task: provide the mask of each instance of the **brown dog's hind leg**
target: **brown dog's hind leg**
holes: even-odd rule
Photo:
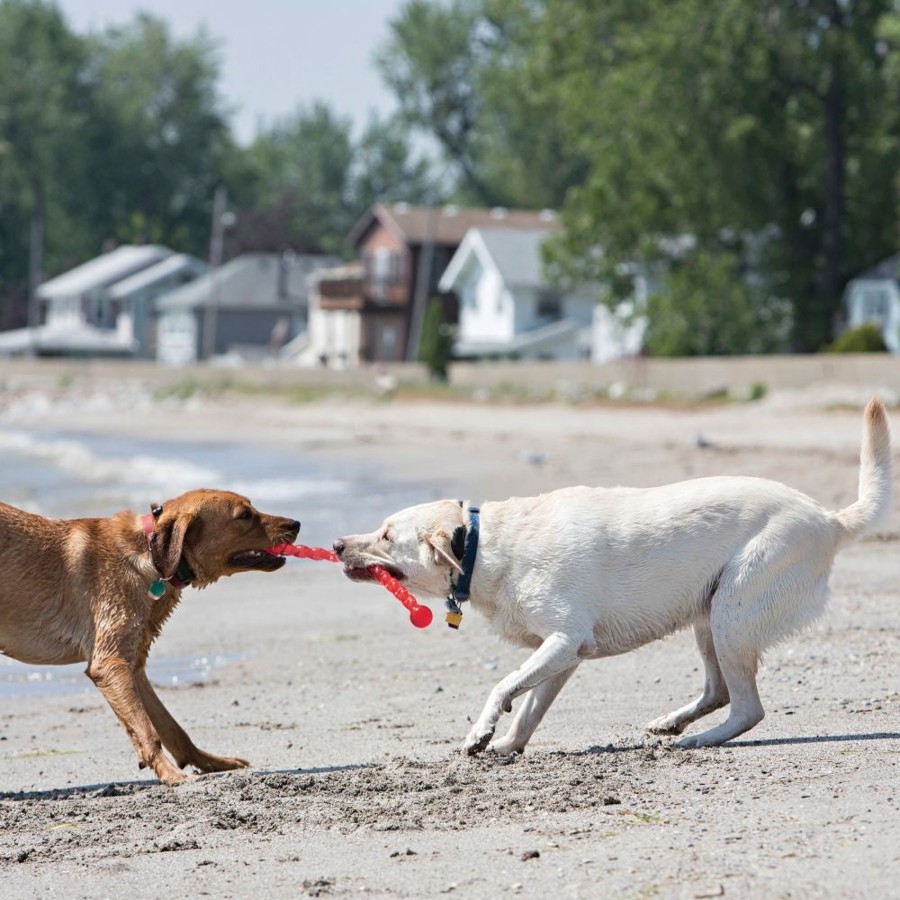
[[[91,661],[85,672],[102,693],[129,736],[143,765],[152,768],[161,782],[170,786],[182,783],[189,779],[163,752],[161,740],[145,708],[138,690],[134,673],[128,663],[121,658],[106,657]]]
[[[197,748],[183,729],[167,710],[151,685],[144,669],[140,668],[135,674],[137,689],[152,722],[161,737],[163,743],[172,755],[180,768],[190,765],[202,772],[211,772],[232,770],[249,766],[248,762],[244,759],[217,756]]]

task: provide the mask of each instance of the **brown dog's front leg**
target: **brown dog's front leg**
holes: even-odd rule
[[[249,766],[248,761],[238,758],[220,757],[197,748],[183,729],[167,710],[150,683],[144,669],[140,668],[134,675],[139,694],[154,726],[160,734],[163,744],[173,756],[179,768],[190,765],[202,772],[228,771]]]
[[[160,737],[153,725],[143,703],[136,684],[135,674],[124,659],[113,657],[104,657],[90,662],[86,673],[102,693],[128,734],[143,764],[152,768],[161,782],[167,785],[177,785],[187,780],[187,776],[176,767],[163,752]]]

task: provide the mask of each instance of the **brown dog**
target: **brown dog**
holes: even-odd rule
[[[0,652],[31,664],[65,664],[87,661],[86,673],[99,689],[130,736],[143,766],[151,766],[162,783],[173,785],[187,780],[181,769],[189,765],[204,773],[248,766],[243,759],[216,756],[198,749],[161,703],[146,675],[145,666],[150,646],[179,601],[184,586],[206,587],[221,577],[247,571],[273,571],[284,565],[284,559],[263,552],[266,547],[295,540],[301,523],[258,512],[245,497],[225,491],[194,490],[154,508],[152,515],[142,516],[128,510],[107,519],[50,520],[0,503]],[[173,755],[175,764],[163,753],[163,746]]]

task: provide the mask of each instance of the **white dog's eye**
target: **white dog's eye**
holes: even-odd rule
[[[385,529],[382,535],[382,540],[388,542],[392,541],[391,535],[389,529]]]

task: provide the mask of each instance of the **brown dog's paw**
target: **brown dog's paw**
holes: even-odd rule
[[[190,766],[202,773],[229,771],[249,767],[250,763],[244,759],[228,757],[221,757],[201,750],[197,750],[184,761],[183,766]]]
[[[170,765],[156,770],[157,777],[161,783],[167,786],[173,787],[195,780],[197,776],[190,773],[183,772],[173,766]]]

